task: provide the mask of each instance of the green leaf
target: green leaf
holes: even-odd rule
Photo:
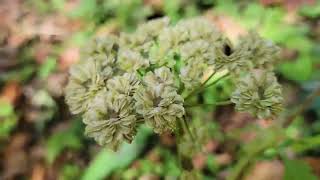
[[[18,120],[18,119],[16,115],[12,115],[3,119],[0,119],[0,138],[7,138],[15,127],[16,127]]]
[[[82,145],[81,139],[79,133],[79,125],[80,123],[75,122],[71,128],[72,129],[64,130],[66,131],[57,132],[49,137],[47,141],[46,147],[47,151],[47,160],[49,163],[53,163],[56,158],[63,150],[67,148],[76,150],[81,149]]]
[[[309,55],[306,54],[306,55],[303,54],[299,56],[299,58],[294,62],[287,62],[280,65],[279,68],[280,72],[287,78],[291,80],[297,81],[299,82],[308,80],[311,76],[312,72],[312,61]]]
[[[51,72],[52,73],[55,69],[57,64],[56,59],[52,57],[48,57],[45,61],[44,64],[42,64],[38,72],[38,77],[43,78],[45,78],[49,76]]]
[[[313,5],[309,5],[303,6],[300,10],[301,15],[306,16],[312,18],[316,18],[320,16],[320,2],[318,1],[317,3]]]
[[[59,179],[62,180],[78,180],[81,173],[81,171],[80,167],[74,164],[67,164],[63,166],[61,172],[59,174]]]
[[[0,101],[0,117],[5,117],[13,114],[14,112],[13,106],[9,103],[4,101]]]
[[[73,11],[70,14],[71,17],[83,17],[89,19],[91,19],[95,13],[97,8],[97,4],[95,0],[81,0],[78,7]]]
[[[82,178],[82,180],[98,180],[103,179],[111,174],[114,170],[128,166],[139,154],[142,151],[146,141],[152,131],[148,128],[144,127],[141,127],[138,131],[138,133],[135,139],[132,143],[133,144],[124,144],[120,149],[118,152],[114,152],[105,148],[101,150],[90,164],[88,168],[86,169]]]
[[[284,180],[317,180],[317,178],[311,171],[311,170],[310,166],[303,161],[299,160],[284,160],[285,167],[285,171]]]

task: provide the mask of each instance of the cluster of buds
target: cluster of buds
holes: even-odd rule
[[[215,73],[222,70],[228,71],[235,80],[236,88],[231,98],[232,102],[236,104],[236,109],[240,111],[247,111],[260,118],[275,118],[280,112],[282,103],[281,88],[272,72],[278,51],[278,47],[254,33],[241,37],[238,44],[233,46],[227,38],[210,22],[202,18],[195,18],[181,21],[172,26],[167,18],[153,20],[139,26],[134,33],[122,33],[118,36],[101,37],[93,39],[83,51],[82,59],[70,69],[70,75],[68,84],[66,88],[66,101],[72,113],[81,114],[86,125],[85,133],[96,140],[98,144],[107,146],[116,150],[123,141],[130,143],[136,134],[137,128],[141,123],[145,123],[157,133],[176,130],[178,121],[185,117],[186,97],[205,85],[204,77],[208,77],[208,73]]]

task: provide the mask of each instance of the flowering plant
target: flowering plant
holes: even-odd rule
[[[177,133],[181,130],[192,138],[192,129],[189,129],[187,118],[187,109],[200,104],[195,104],[191,99],[195,95],[223,78],[230,77],[233,81],[236,87],[228,102],[219,102],[215,104],[225,104],[234,103],[237,110],[248,112],[259,118],[276,118],[282,110],[282,100],[281,87],[272,71],[277,58],[279,48],[271,42],[260,37],[257,33],[251,32],[240,38],[238,43],[234,45],[208,21],[202,18],[195,18],[181,21],[174,25],[171,25],[168,18],[160,18],[141,25],[132,33],[123,33],[118,36],[112,36],[96,38],[84,49],[82,58],[79,63],[73,66],[70,70],[69,82],[66,88],[66,101],[72,113],[83,115],[83,121],[86,125],[85,134],[95,139],[98,144],[107,146],[116,150],[123,141],[130,143],[136,134],[138,125],[144,123],[151,127],[155,133],[173,132]]]

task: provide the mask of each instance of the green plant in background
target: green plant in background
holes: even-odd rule
[[[14,111],[14,107],[9,103],[5,101],[1,100],[0,101],[0,140],[2,140],[8,137],[13,129],[15,128],[17,123],[18,117],[15,113]]]
[[[168,18],[162,18],[140,25],[134,33],[123,33],[118,37],[112,36],[96,38],[83,52],[83,56],[79,63],[73,66],[70,71],[69,83],[66,88],[66,101],[72,113],[77,114],[82,114],[83,120],[86,125],[85,133],[96,140],[98,144],[107,146],[115,151],[123,141],[131,143],[135,136],[139,126],[144,123],[153,129],[155,133],[174,132],[178,138],[178,142],[184,147],[188,146],[188,142],[192,142],[200,152],[199,145],[205,143],[210,136],[209,129],[203,130],[202,135],[198,132],[204,124],[198,123],[198,128],[188,120],[188,113],[193,107],[206,105],[194,99],[195,95],[225,78],[229,77],[236,86],[230,100],[222,102],[213,102],[217,105],[235,103],[238,110],[250,112],[254,117],[276,119],[282,108],[282,102],[281,87],[272,71],[274,63],[278,53],[278,47],[271,42],[263,39],[255,33],[250,33],[240,39],[239,43],[235,46],[209,22],[202,18],[194,18],[181,21],[174,25],[170,25]]]

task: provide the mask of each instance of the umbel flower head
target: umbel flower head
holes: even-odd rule
[[[174,75],[171,73],[169,68],[163,67],[162,68],[156,69],[154,73],[150,71],[144,78],[143,83],[134,95],[134,98],[136,102],[135,106],[137,113],[143,116],[147,124],[153,128],[155,132],[160,133],[167,131],[171,131],[175,129],[176,120],[184,115],[183,99],[177,92],[177,90],[174,85],[175,84]]]
[[[118,94],[114,92],[110,92],[100,91],[98,95],[94,99],[90,105],[88,109],[84,115],[84,120],[82,121],[86,124],[85,133],[86,135],[95,139],[99,145],[106,145],[114,150],[116,150],[123,141],[131,142],[136,133],[136,116],[133,109],[133,102],[131,97],[126,96],[122,94]]]
[[[240,79],[236,87],[236,91],[232,94],[231,101],[236,104],[236,109],[240,111],[244,111],[249,112],[259,118],[275,118],[281,112],[283,99],[282,94],[281,87],[278,83],[274,74],[274,73],[263,70],[254,70],[246,76]]]
[[[247,49],[249,55],[248,59],[250,63],[250,67],[253,68],[261,68],[269,70],[273,70],[275,64],[279,53],[280,48],[273,43],[272,41],[264,39],[257,33],[252,31],[250,31],[247,35],[240,38],[240,46],[246,48],[246,51]]]
[[[153,128],[156,133],[162,133],[167,131],[171,131],[175,130],[176,126],[176,122],[178,118],[182,118],[184,114],[183,99],[178,93],[177,95],[176,89],[168,86],[159,86],[158,88],[154,88],[146,86],[141,86],[134,95],[134,98],[136,102],[135,106],[137,113],[143,116],[147,124]]]
[[[157,51],[153,54],[151,61],[154,64],[172,66],[176,63],[168,61],[176,54],[179,54],[182,58],[183,61],[187,61],[195,57],[202,59],[206,63],[212,64],[214,60],[214,53],[210,53],[214,50],[214,46],[218,45],[223,40],[222,35],[213,24],[203,18],[192,18],[194,19],[185,20],[178,22],[175,26],[171,27],[164,28],[162,32],[159,34],[158,41]]]
[[[118,44],[115,37],[112,36],[104,38],[95,38],[89,43],[89,47],[84,48],[84,56],[79,63],[71,67],[69,81],[66,87],[66,101],[69,106],[72,113],[76,114],[83,113],[86,109],[88,105],[94,97],[100,90],[104,89],[106,85],[106,81],[110,78],[117,72],[117,68],[115,66],[115,61],[118,48]]]
[[[100,62],[90,60],[88,61],[83,61],[78,64],[73,66],[70,70],[70,74],[69,81],[66,87],[66,101],[70,108],[71,112],[75,114],[82,113],[87,110],[87,107],[95,96],[99,91],[105,88],[105,80],[111,77],[112,73],[112,69],[108,67],[103,68]]]
[[[72,113],[81,114],[86,125],[85,133],[96,140],[101,145],[105,145],[116,150],[122,142],[131,142],[135,136],[138,122],[147,124],[157,133],[176,130],[177,121],[182,119],[185,114],[184,104],[191,103],[185,101],[182,94],[186,97],[202,91],[196,91],[209,86],[206,84],[212,76],[205,73],[210,71],[215,73],[222,69],[227,69],[232,74],[241,74],[236,79],[240,78],[237,89],[233,94],[231,99],[236,105],[236,109],[243,111],[248,111],[261,118],[275,117],[281,111],[282,99],[280,86],[271,70],[277,50],[276,46],[252,33],[240,39],[237,45],[233,46],[211,22],[201,18],[195,18],[181,21],[170,27],[168,18],[160,18],[141,25],[133,33],[120,33],[119,37],[113,36],[94,38],[83,51],[81,60],[70,69],[69,81],[66,87],[66,101]],[[260,70],[251,72],[255,68],[266,68],[269,72]],[[207,136],[197,135],[203,139]]]

